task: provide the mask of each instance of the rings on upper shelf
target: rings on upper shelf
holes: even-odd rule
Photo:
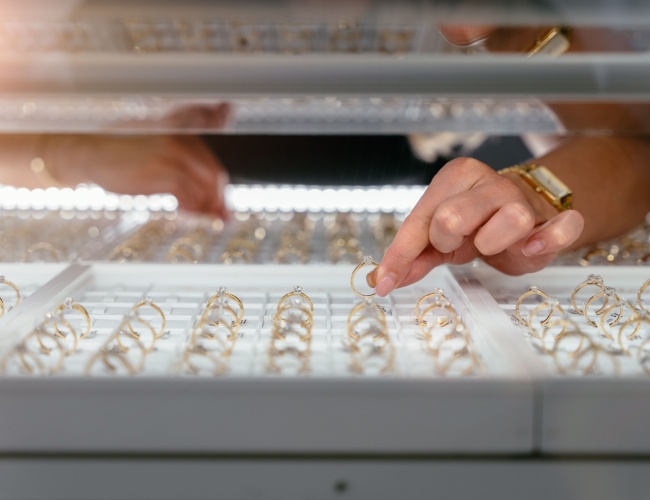
[[[363,298],[368,298],[376,296],[374,292],[367,294],[362,293],[356,288],[355,281],[356,274],[365,266],[373,266],[375,269],[379,267],[379,264],[373,260],[371,256],[364,256],[363,261],[356,266],[352,272],[350,279],[350,285],[354,293],[359,296]]]
[[[0,285],[5,285],[12,288],[16,295],[16,303],[11,307],[14,307],[20,303],[21,299],[21,295],[19,290],[17,286],[12,282],[8,280],[3,276],[0,276]],[[6,301],[0,297],[0,317],[4,315],[6,307]]]
[[[521,295],[517,301],[515,307],[515,311],[514,315],[516,320],[522,325],[528,327],[530,326],[528,321],[524,320],[521,314],[521,306],[524,300],[529,297],[533,296],[537,296],[541,297],[545,300],[549,300],[550,296],[544,292],[540,290],[536,285],[531,285],[528,291]],[[553,312],[551,309],[545,319],[540,322],[541,325],[545,325],[545,324],[551,317]]]

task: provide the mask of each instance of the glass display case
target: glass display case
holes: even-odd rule
[[[229,1],[0,0],[0,147],[14,148],[36,186],[7,181],[0,192],[0,498],[428,498],[432,497],[640,498],[649,467],[650,443],[643,432],[650,416],[648,366],[650,327],[645,304],[650,235],[646,225],[615,239],[562,255],[544,271],[514,278],[478,262],[436,268],[424,280],[379,299],[361,277],[374,268],[425,188],[418,167],[432,175],[445,160],[479,151],[498,163],[505,160],[495,151],[583,135],[644,137],[650,130],[650,5],[643,1],[427,1]],[[166,194],[115,193],[89,182],[67,187],[47,171],[46,145],[71,143],[87,145],[54,155],[62,172],[94,164],[108,177],[123,175],[137,154],[101,159],[114,140],[180,137],[208,145],[237,181],[225,188],[230,220],[182,209],[183,199]],[[408,153],[373,152],[379,144],[398,144]],[[237,157],[258,167],[238,177]],[[356,175],[349,157],[373,174]],[[373,175],[386,168],[404,176]],[[340,137],[355,139],[353,151]]]

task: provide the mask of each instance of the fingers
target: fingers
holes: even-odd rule
[[[474,185],[471,189],[451,197],[440,203],[433,216],[429,232],[429,242],[442,253],[452,252],[462,245],[466,237],[476,232],[477,229],[485,224],[487,234],[493,234],[495,230],[503,230],[508,234],[510,243],[517,241],[529,233],[534,226],[535,218],[532,210],[523,202],[520,190],[510,181],[490,171],[484,175],[492,178],[492,182]],[[493,242],[486,240],[483,249],[480,245],[484,238],[480,237],[477,245],[480,251],[496,252],[504,249],[501,238]],[[517,234],[512,233],[517,229]]]
[[[209,148],[201,139],[191,136],[177,136],[169,160],[180,165],[180,168],[186,171],[189,181],[194,180],[196,185],[197,206],[196,210],[215,214],[222,218],[227,219],[229,215],[225,202],[225,187],[228,183],[229,177],[225,169]]]
[[[536,220],[535,214],[529,205],[521,201],[513,201],[504,204],[481,226],[474,239],[474,244],[476,248],[481,255],[493,255],[503,251],[530,234],[535,226]]]
[[[497,175],[491,168],[481,162],[468,158],[459,158],[449,162],[435,177],[408,217],[404,221],[394,240],[387,250],[377,271],[375,292],[380,296],[384,296],[396,287],[401,285],[416,260],[430,244],[430,230],[434,216],[442,202],[469,190],[484,176],[489,172],[493,175]],[[434,238],[438,238],[438,233],[433,228]],[[439,223],[446,224],[455,223],[448,220]],[[453,238],[447,238],[449,245]],[[440,224],[436,221],[436,228]]]
[[[223,129],[229,119],[231,111],[230,106],[224,103],[214,104],[215,105],[202,104],[190,105],[178,108],[161,120],[161,125],[169,129],[174,130],[211,131]]]
[[[441,25],[437,27],[439,31],[450,43],[462,47],[467,46],[485,38],[496,28],[489,25]]]
[[[562,212],[539,227],[533,233],[527,240],[525,244],[522,248],[522,253],[528,257],[536,255],[554,254],[568,247],[578,239],[584,227],[584,218],[580,213],[574,210],[570,210]]]

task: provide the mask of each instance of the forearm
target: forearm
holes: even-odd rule
[[[85,166],[88,162],[89,152],[93,143],[93,136],[83,136],[71,134],[50,135],[46,134],[7,134],[0,136],[0,182],[30,189],[67,186],[73,186],[79,183],[89,181],[86,177]],[[45,172],[39,172],[31,167],[35,158],[40,158],[45,166]]]
[[[617,236],[639,225],[650,210],[650,140],[640,137],[578,137],[565,140],[556,149],[534,161],[549,168],[573,190],[573,207],[581,213],[585,220],[584,230],[579,238],[571,247],[574,248]]]

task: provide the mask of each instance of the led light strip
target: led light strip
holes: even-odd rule
[[[341,187],[327,187],[272,185],[229,185],[226,190],[228,205],[233,211],[250,211],[254,212],[273,211],[289,212],[296,211],[323,211],[327,212],[342,211],[365,212],[409,212],[425,190],[425,186]],[[176,198],[169,194],[150,195],[120,195],[108,192],[97,186],[80,186],[75,189],[65,188],[31,189],[0,186],[0,209],[9,210],[57,210],[61,209],[85,210],[148,211],[154,212],[167,211],[174,211],[179,207]]]

